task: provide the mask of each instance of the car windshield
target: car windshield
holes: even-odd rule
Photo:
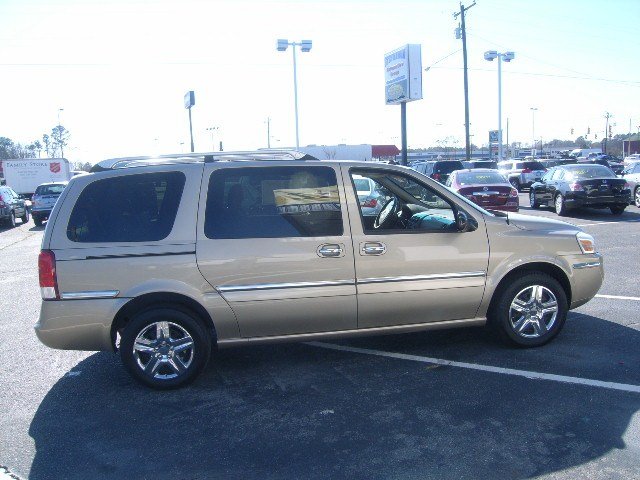
[[[53,184],[51,185],[41,185],[36,188],[35,195],[60,195],[66,186],[62,184]]]
[[[578,180],[598,178],[617,178],[615,174],[608,168],[603,166],[597,165],[590,165],[588,166],[582,166],[574,168],[568,169],[565,178],[571,180]]]
[[[483,184],[497,184],[506,183],[505,177],[496,172],[484,172],[480,173],[470,172],[466,172],[457,174],[457,180],[460,185]]]

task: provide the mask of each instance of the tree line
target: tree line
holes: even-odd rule
[[[62,125],[58,125],[53,127],[50,133],[43,134],[41,139],[36,140],[28,144],[22,144],[14,141],[9,138],[0,136],[0,159],[21,158],[42,158],[43,154],[48,158],[53,158],[64,157],[64,148],[68,145],[70,134],[68,130]]]

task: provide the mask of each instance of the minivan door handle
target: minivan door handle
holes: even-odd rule
[[[344,256],[344,247],[340,244],[321,244],[317,250],[317,254],[321,257],[335,258]]]
[[[382,255],[386,253],[387,248],[385,244],[381,242],[364,242],[360,244],[360,251],[361,255],[372,255],[377,256]]]

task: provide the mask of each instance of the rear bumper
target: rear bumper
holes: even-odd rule
[[[39,320],[34,328],[38,339],[45,345],[52,348],[69,350],[114,351],[111,339],[111,328],[112,322],[120,308],[130,299],[126,298],[118,298],[116,299],[65,300],[52,300],[42,301]]]
[[[608,207],[618,205],[629,205],[631,202],[631,196],[630,192],[608,196],[588,196],[583,192],[567,192],[565,199],[565,204],[569,207],[580,207],[584,206],[591,207]]]
[[[48,217],[51,215],[52,209],[53,208],[45,209],[34,209],[32,208],[31,212],[32,216],[36,216],[42,218]]]

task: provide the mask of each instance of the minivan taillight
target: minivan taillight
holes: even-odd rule
[[[42,250],[39,255],[38,259],[39,281],[42,299],[46,300],[53,299],[59,299],[56,271],[56,262],[54,252],[50,250]]]
[[[522,170],[522,173],[528,174],[526,173],[532,173],[532,170],[530,168],[526,168]]]
[[[431,176],[433,179],[438,181],[441,180],[441,175],[438,173],[433,173]]]

